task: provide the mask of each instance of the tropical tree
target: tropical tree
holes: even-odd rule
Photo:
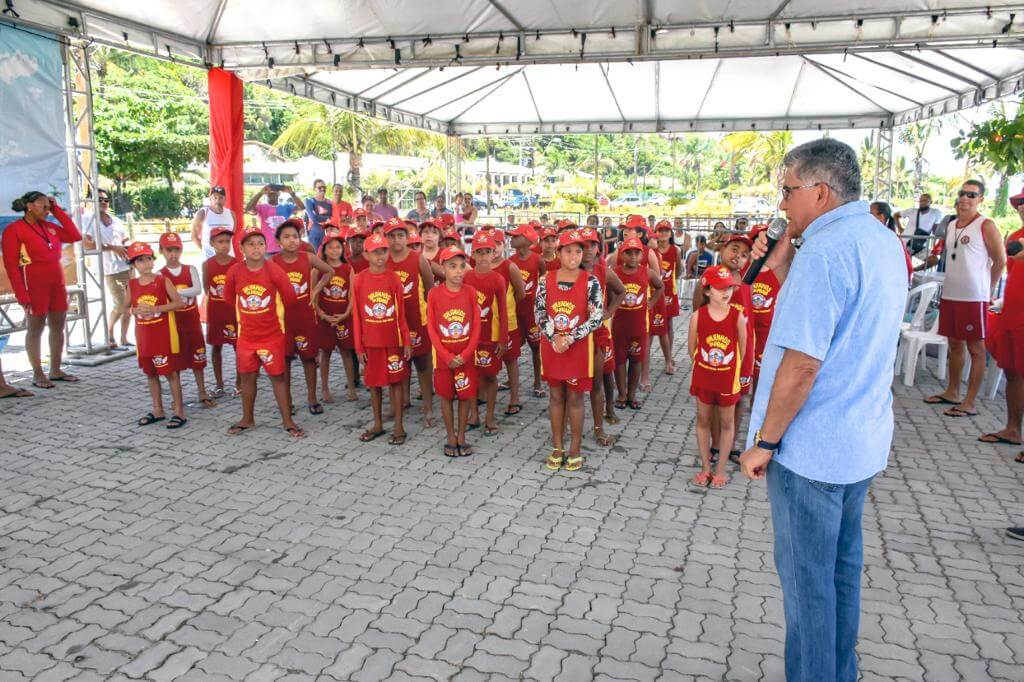
[[[1003,102],[989,109],[991,119],[974,125],[966,132],[960,129],[960,135],[951,141],[951,145],[957,158],[966,159],[969,163],[986,165],[999,175],[1000,180],[996,195],[995,215],[1005,215],[1007,211],[1007,199],[1009,192],[1009,177],[1024,172],[1024,103],[1020,104],[1012,116]]]
[[[722,147],[731,152],[730,161],[733,168],[745,156],[749,161],[748,169],[751,182],[770,181],[776,180],[787,150],[793,145],[793,135],[791,131],[760,132],[756,131],[744,131],[727,134],[722,140]]]
[[[941,120],[936,118],[904,125],[898,129],[898,139],[903,143],[911,146],[914,150],[913,169],[914,194],[920,194],[922,184],[925,152],[928,142],[932,135],[941,131]]]
[[[305,109],[302,116],[292,121],[272,145],[285,154],[302,155],[312,155],[333,161],[339,152],[349,153],[348,184],[352,190],[361,192],[361,172],[363,155],[371,152],[415,155],[436,158],[444,152],[445,138],[437,134],[419,130],[402,128],[375,120],[355,113],[319,104],[312,104]]]

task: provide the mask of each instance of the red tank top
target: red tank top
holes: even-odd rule
[[[592,273],[598,280],[601,290],[601,297],[603,304],[607,307],[608,298],[607,279],[607,266],[602,260],[594,261]],[[611,340],[611,320],[604,320],[595,333],[595,339],[599,345],[603,345]]]
[[[186,289],[192,288],[194,284],[191,275],[191,268],[185,265],[181,265],[179,274],[177,276],[173,275],[167,267],[163,268],[159,273],[167,278],[179,291]],[[183,317],[198,313],[198,311],[195,297],[182,297],[185,306],[175,311],[175,314]]]
[[[524,296],[522,301],[518,304],[517,309],[519,316],[528,318],[533,315],[533,308],[536,296],[536,287],[539,275],[541,259],[538,254],[530,252],[525,259],[521,259],[514,253],[509,259],[520,271],[524,284]]]
[[[435,324],[443,348],[453,356],[459,355],[465,351],[471,339],[474,308],[477,304],[478,298],[476,290],[471,285],[463,285],[458,292],[452,292],[443,285],[431,290],[428,295],[428,319]]]
[[[546,313],[555,333],[570,333],[578,326],[585,323],[589,316],[587,292],[589,273],[581,269],[575,282],[569,290],[563,291],[558,285],[558,274],[556,270],[545,275],[545,295]],[[558,381],[563,381],[581,378],[592,378],[594,374],[594,335],[590,334],[584,339],[574,342],[564,353],[556,353],[546,336],[542,337],[541,348],[542,371],[545,377]]]
[[[387,263],[387,269],[397,275],[402,286],[404,306],[407,322],[411,330],[420,328],[426,315],[426,307],[423,284],[421,280],[420,265],[421,254],[411,250],[403,260],[397,262],[392,260],[390,254]]]
[[[322,311],[330,316],[344,313],[348,306],[350,297],[351,267],[346,263],[341,263],[336,266],[332,266],[334,273],[321,291],[318,303]]]
[[[660,274],[664,287],[664,296],[667,304],[671,304],[675,299],[677,292],[676,288],[679,253],[676,245],[670,244],[665,252],[655,251],[660,260]]]
[[[622,282],[626,292],[615,314],[615,321],[617,325],[626,325],[630,329],[638,332],[646,329],[646,324],[650,290],[650,280],[648,268],[641,265],[632,273],[627,273],[620,264],[616,264],[614,271]]]
[[[145,315],[135,314],[137,352],[140,357],[153,357],[155,365],[158,358],[165,357],[179,352],[178,335],[175,315],[175,311]],[[133,309],[141,305],[160,306],[169,302],[164,276],[158,273],[152,282],[143,285],[138,278],[129,279],[129,290],[130,304]]]
[[[296,307],[300,304],[310,305],[311,275],[311,267],[308,253],[300,250],[296,255],[296,259],[290,263],[284,261],[283,252],[279,252],[272,257],[272,261],[283,270],[292,284],[296,299]]]
[[[709,306],[705,305],[698,310],[697,333],[697,344],[693,361],[692,388],[721,394],[730,395],[740,392],[741,354],[738,342],[738,320],[740,312],[735,306],[730,306],[728,314],[724,320],[716,321],[710,316]]]
[[[229,270],[228,278],[232,280],[238,324],[238,337],[240,341],[251,342],[273,340],[283,335],[285,306],[281,295],[271,273],[276,269],[278,279],[282,286],[287,278],[277,265],[267,260],[257,271],[250,270],[244,261],[236,264]]]
[[[498,272],[504,280],[505,284],[505,289],[508,330],[510,332],[517,330],[518,326],[517,315],[516,316],[517,305],[515,301],[514,290],[511,282],[510,273],[510,261],[506,258],[494,267],[494,271]]]
[[[350,258],[349,263],[353,275],[358,274],[369,268],[369,264],[365,257],[356,258]]]
[[[505,281],[496,271],[492,270],[485,275],[481,275],[474,270],[468,270],[464,277],[464,284],[473,288],[477,293],[477,303],[480,308],[480,322],[481,326],[480,343],[494,344],[500,340],[500,323],[498,318],[499,310],[497,297],[504,295]]]
[[[759,337],[766,336],[773,319],[776,301],[779,293],[780,285],[777,277],[773,271],[769,269],[759,271],[751,288],[751,305],[750,309],[753,325]]]
[[[204,272],[209,285],[207,289],[207,299],[208,303],[212,301],[219,303],[223,303],[224,286],[228,270],[239,261],[232,260],[227,263],[222,265],[216,261],[216,257],[211,257],[204,263]]]
[[[353,283],[354,306],[358,306],[358,313],[360,322],[359,341],[364,348],[393,348],[402,346],[408,341],[403,339],[399,316],[399,306],[402,306],[402,284],[394,272],[373,273],[368,271],[357,276]],[[404,316],[404,307],[401,314]]]

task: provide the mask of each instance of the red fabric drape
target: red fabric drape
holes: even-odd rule
[[[243,99],[243,82],[231,72],[218,68],[211,68],[208,74],[210,142],[209,153],[211,186],[222,185],[226,191],[226,206],[233,211],[236,223],[235,252],[240,253],[238,241],[244,221],[243,158],[244,124]]]

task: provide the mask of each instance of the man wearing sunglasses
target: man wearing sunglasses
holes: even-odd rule
[[[974,405],[984,377],[986,354],[985,345],[987,310],[992,300],[1005,265],[1005,253],[1002,239],[994,222],[978,212],[984,200],[985,186],[981,180],[967,180],[957,194],[957,218],[947,226],[943,251],[945,270],[939,314],[939,334],[947,337],[949,348],[949,365],[948,384],[945,392],[925,398],[925,403],[951,406],[943,413],[950,417],[968,417],[978,414]],[[960,399],[960,387],[964,367],[968,354],[971,364],[966,394]]]
[[[799,145],[785,155],[781,208],[789,219],[788,230],[766,261],[782,283],[750,418],[749,449],[741,456],[741,469],[749,478],[766,479],[773,522],[776,565],[784,597],[786,679],[790,682],[829,680],[851,682],[857,679],[856,646],[860,612],[860,587],[863,562],[862,515],[866,493],[874,475],[886,468],[894,427],[891,386],[893,366],[907,292],[905,252],[896,236],[870,214],[867,202],[861,200],[861,174],[855,150],[840,141],[826,138]],[[754,244],[753,258],[765,255],[767,238],[763,231]],[[798,237],[804,241],[797,253],[790,240]]]
[[[102,189],[97,192],[98,213],[86,216],[84,230],[86,248],[95,248],[94,236],[98,236],[102,253],[104,280],[111,298],[112,304],[108,318],[108,329],[111,349],[128,346],[127,333],[131,317],[127,304],[127,292],[128,282],[131,278],[131,271],[126,256],[126,245],[128,241],[128,232],[122,221],[110,212],[110,194]],[[115,338],[115,331],[120,323],[120,336]],[[119,337],[119,343],[114,341]]]

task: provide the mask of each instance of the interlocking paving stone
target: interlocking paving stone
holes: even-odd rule
[[[685,337],[676,338],[677,375],[664,376],[658,351],[652,364],[653,389],[641,411],[622,410],[622,423],[606,429],[623,437],[613,448],[598,448],[585,433],[586,467],[579,473],[546,472],[547,404],[530,398],[494,439],[471,434],[477,454],[459,461],[440,456],[441,428],[423,429],[416,404],[408,419],[409,441],[401,449],[354,439],[367,423],[368,399],[330,404],[322,417],[299,416],[310,438],[293,442],[277,427],[268,383],[261,379],[256,430],[231,439],[222,433],[239,412],[239,401],[226,397],[215,409],[190,408],[188,426],[179,432],[133,426],[147,397],[134,362],[118,362],[78,371],[85,381],[0,407],[0,680],[270,680],[553,679],[772,680],[783,677],[783,615],[772,555],[770,512],[763,483],[747,483],[737,472],[724,491],[693,490],[695,409],[689,397]],[[1004,415],[1002,400],[979,402],[979,417],[951,421],[920,400],[937,389],[935,378],[921,371],[915,388],[894,384],[897,426],[889,468],[873,482],[864,514],[865,562],[860,650],[863,680],[1024,680],[1024,545],[1003,537],[1004,526],[1024,523],[1024,468],[1010,462],[1017,449],[976,443],[976,435],[998,427]],[[196,395],[192,379],[184,377],[187,398]]]

